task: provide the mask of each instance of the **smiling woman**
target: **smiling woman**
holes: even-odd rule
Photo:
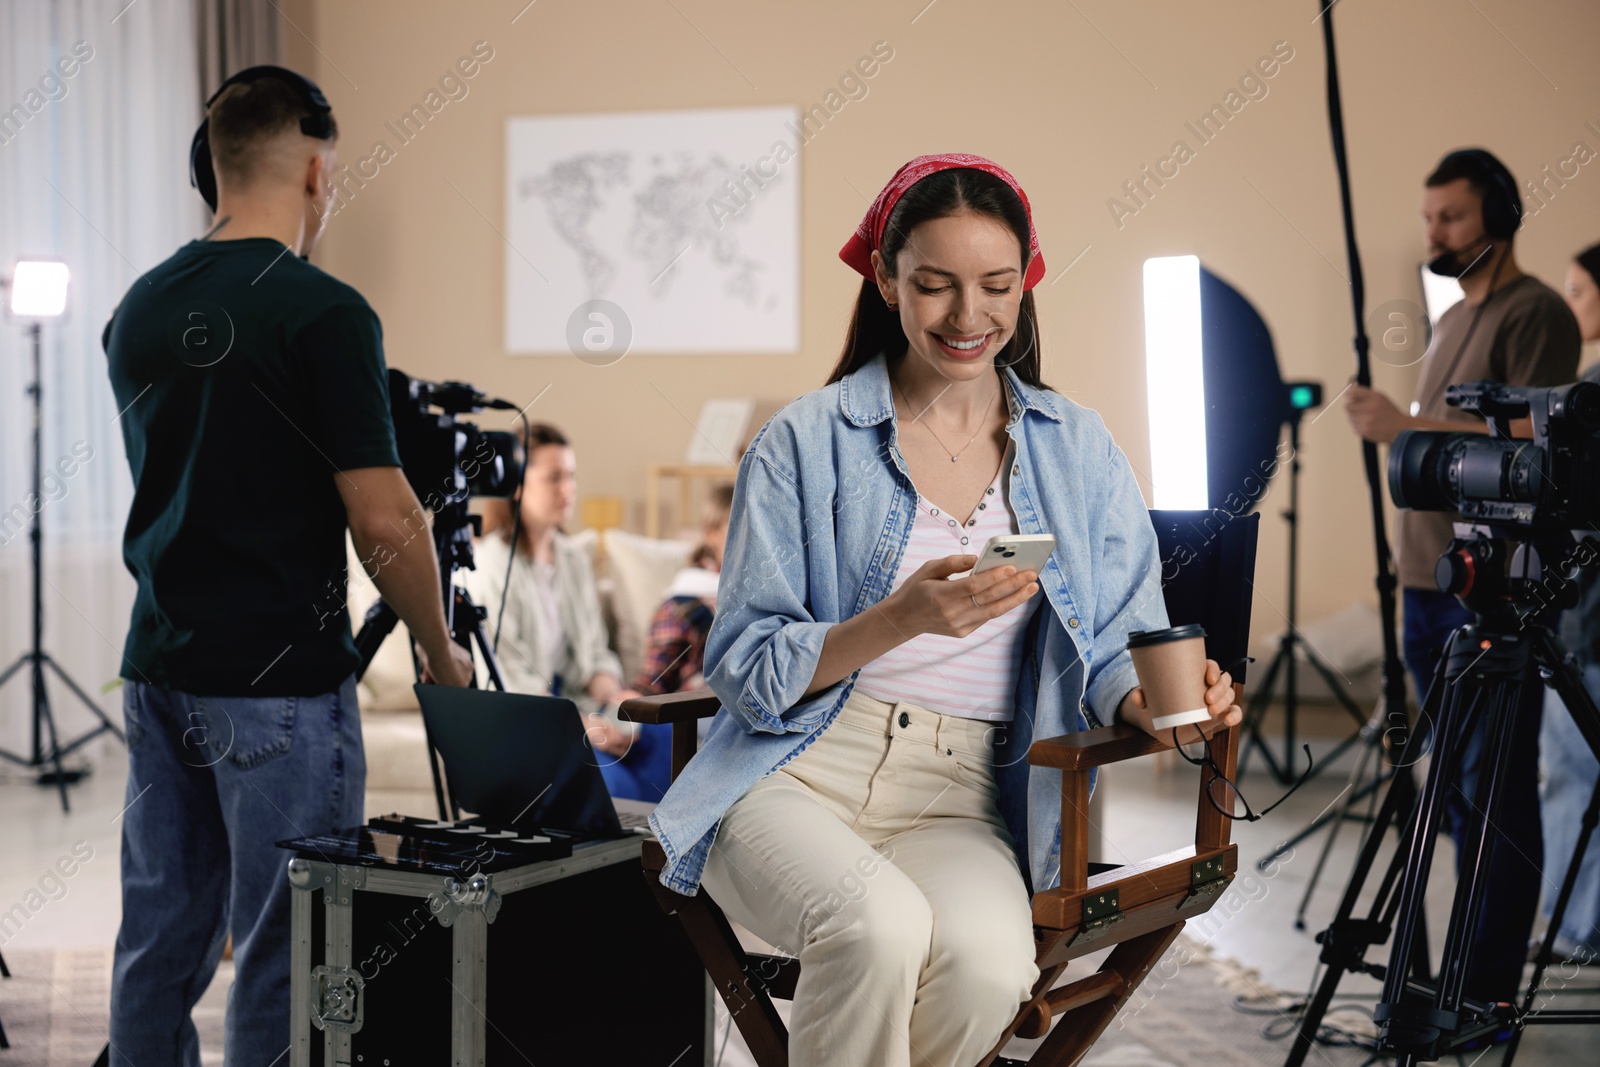
[[[1021,762],[1033,738],[1060,735],[1119,717],[1152,730],[1125,645],[1129,632],[1166,627],[1156,538],[1132,471],[1098,416],[1042,385],[1033,288],[1046,274],[1026,197],[1010,173],[982,157],[960,154],[915,158],[885,186],[840,257],[863,277],[843,351],[825,386],[788,405],[763,428],[741,461],[705,669],[723,710],[650,819],[667,857],[660,881],[690,896],[703,884],[727,915],[802,964],[790,1019],[789,1063],[909,1067],[915,1047],[919,1062],[974,1063],[993,1048],[1039,980],[1028,891],[1057,883],[1061,864],[1060,774]],[[1010,565],[974,570],[985,537],[1054,534],[1055,554],[1035,571]],[[1240,721],[1228,676],[1208,662],[1205,734]],[[876,865],[870,888],[842,903],[834,888],[864,864]]]

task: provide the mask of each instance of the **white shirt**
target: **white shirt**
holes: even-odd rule
[[[884,702],[907,702],[947,715],[1005,722],[1013,717],[1014,691],[1021,665],[1020,644],[1027,623],[1038,597],[987,622],[963,638],[921,633],[860,668],[855,688]],[[956,554],[979,554],[989,537],[1017,532],[999,473],[967,520],[948,514],[918,494],[918,511],[892,587],[897,589],[928,561]]]

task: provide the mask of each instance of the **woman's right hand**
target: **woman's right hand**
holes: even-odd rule
[[[1014,566],[1006,565],[952,580],[950,575],[970,570],[977,562],[977,556],[967,554],[931,560],[922,566],[880,604],[895,627],[909,637],[924,633],[963,638],[985,623],[1025,603],[1039,591],[1036,571],[1018,572]]]

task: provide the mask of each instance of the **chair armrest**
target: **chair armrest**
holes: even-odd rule
[[[711,689],[706,688],[675,693],[636,697],[623,701],[619,708],[619,718],[628,721],[651,724],[666,724],[693,721],[714,716],[721,708],[720,700]]]
[[[1064,770],[1086,770],[1155,753],[1172,747],[1136,727],[1121,723],[1035,741],[1028,751],[1028,762],[1032,765],[1058,768]]]

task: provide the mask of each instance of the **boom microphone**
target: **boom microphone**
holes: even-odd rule
[[[1486,232],[1460,248],[1445,250],[1428,262],[1427,267],[1430,272],[1443,277],[1460,277],[1466,274],[1491,253],[1495,247],[1489,234]],[[1461,254],[1478,245],[1489,242],[1487,247],[1470,261],[1464,264],[1461,259]]]

